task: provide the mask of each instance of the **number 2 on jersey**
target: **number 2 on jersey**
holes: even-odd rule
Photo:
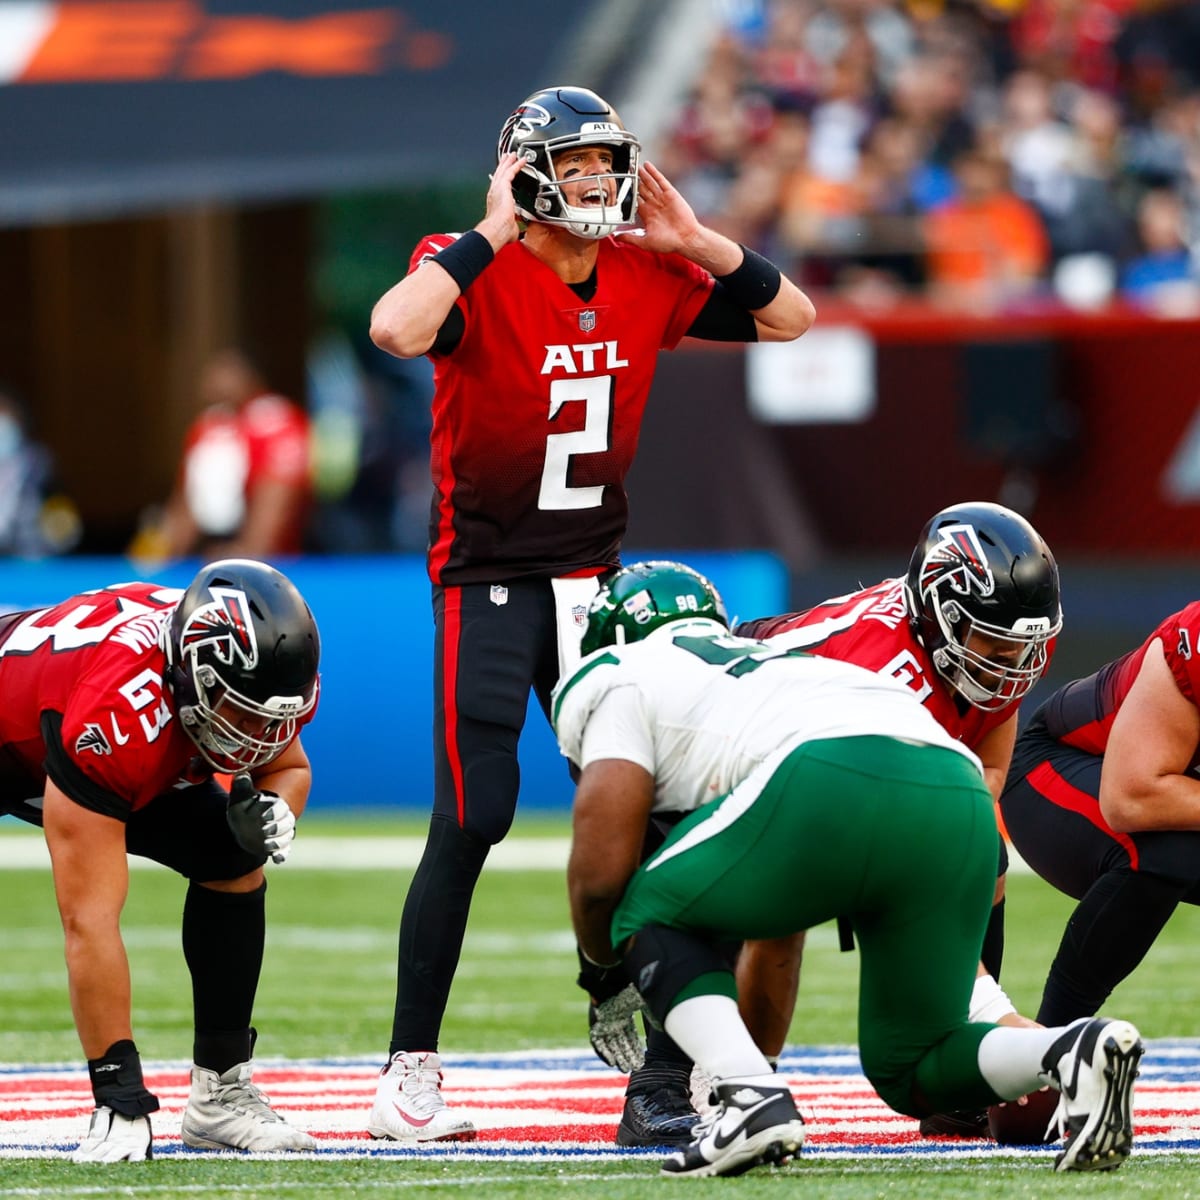
[[[546,441],[546,452],[537,507],[542,510],[567,510],[592,508],[601,506],[605,484],[573,487],[568,481],[572,458],[577,455],[601,453],[610,449],[613,376],[605,375],[576,379],[556,379],[550,383],[549,420],[554,421],[564,404],[575,401],[585,402],[585,418],[583,428],[569,432],[548,434]]]

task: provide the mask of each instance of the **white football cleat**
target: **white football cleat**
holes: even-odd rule
[[[1092,1017],[1072,1024],[1050,1049],[1043,1060],[1043,1077],[1061,1092],[1054,1120],[1066,1138],[1065,1149],[1055,1158],[1055,1171],[1110,1170],[1119,1166],[1130,1154],[1133,1140],[1132,1113],[1133,1085],[1144,1046],[1138,1031],[1130,1022]]]
[[[191,1074],[191,1088],[181,1127],[181,1141],[192,1147],[220,1150],[276,1151],[314,1150],[318,1144],[310,1135],[292,1126],[270,1107],[268,1100],[251,1081],[252,1063],[238,1063],[222,1074],[194,1065]]]
[[[440,1056],[434,1052],[410,1052],[398,1051],[381,1071],[375,1098],[367,1126],[368,1133],[374,1138],[410,1142],[423,1142],[439,1140],[470,1141],[476,1138],[476,1128],[468,1118],[455,1114],[446,1104],[441,1092],[442,1074]]]

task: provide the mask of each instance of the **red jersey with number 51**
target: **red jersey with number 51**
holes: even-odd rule
[[[457,302],[466,322],[460,342],[450,354],[432,357],[435,364],[431,461],[434,490],[428,565],[434,583],[459,584],[531,576],[555,576],[616,564],[628,518],[624,481],[633,458],[659,351],[675,347],[706,302],[714,284],[711,274],[679,256],[651,253],[629,239],[605,238],[599,244],[595,295],[586,302],[519,242],[506,245]],[[413,253],[410,270],[451,243],[457,234],[426,236]]]
[[[911,626],[902,580],[890,579],[846,596],[831,599],[806,611],[739,623],[735,633],[855,664],[894,678],[910,689],[946,730],[972,750],[978,747],[986,735],[1009,719],[1016,705],[989,713],[959,701],[937,671],[926,648],[918,641]]]
[[[0,803],[26,801],[42,795],[48,774],[66,794],[86,807],[124,818],[180,782],[198,782],[212,774],[197,757],[195,746],[181,726],[164,683],[165,657],[158,638],[182,592],[149,583],[126,583],[76,595],[51,608],[0,616]],[[200,766],[192,773],[194,757]]]

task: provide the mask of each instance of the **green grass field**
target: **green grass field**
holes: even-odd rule
[[[1194,1158],[1136,1157],[1112,1175],[1055,1177],[1044,1162],[798,1162],[785,1172],[752,1174],[740,1180],[660,1181],[652,1162],[556,1164],[481,1163],[199,1161],[188,1158],[105,1168],[73,1166],[63,1161],[0,1161],[0,1196],[89,1195],[252,1197],[389,1195],[418,1187],[501,1198],[598,1195],[628,1200],[680,1189],[699,1195],[781,1196],[798,1190],[824,1198],[1077,1195],[1183,1197],[1200,1193]],[[409,870],[300,870],[290,865],[270,871],[267,956],[256,1013],[260,1055],[272,1058],[380,1055],[386,1051],[393,995],[396,928]],[[442,1039],[444,1052],[489,1052],[585,1045],[583,996],[574,985],[575,961],[563,879],[557,871],[484,871]],[[80,1055],[68,1005],[61,939],[48,871],[0,870],[0,909],[5,913],[0,988],[0,1063],[79,1062]],[[146,1059],[187,1059],[190,1054],[190,990],[178,943],[184,882],[164,870],[134,873],[124,923],[134,979],[134,1032]],[[1133,1019],[1147,1037],[1200,1036],[1194,967],[1200,911],[1178,912],[1138,973],[1115,994],[1106,1010]],[[1034,877],[1011,877],[1004,984],[1018,1006],[1031,1013],[1071,904]],[[791,1042],[842,1045],[853,1042],[857,958],[838,952],[832,926],[811,934]],[[301,829],[303,834],[422,834],[421,820],[334,822],[314,817]],[[565,835],[563,821],[518,821],[516,835]]]

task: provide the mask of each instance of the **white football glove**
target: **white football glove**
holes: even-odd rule
[[[268,856],[277,864],[285,863],[295,837],[296,819],[285,799],[272,792],[258,790],[248,775],[239,773],[231,786],[226,813],[229,826],[239,845],[252,854]]]
[[[125,1161],[136,1162],[153,1158],[151,1124],[148,1116],[130,1117],[117,1113],[106,1105],[94,1109],[87,1135],[73,1154],[71,1161],[75,1163],[101,1163]]]
[[[589,1010],[589,1038],[594,1051],[608,1064],[625,1072],[631,1072],[642,1066],[644,1059],[644,1047],[634,1020],[635,1015],[644,1007],[642,997],[633,984],[629,984],[613,997],[598,1003],[593,1001]]]

